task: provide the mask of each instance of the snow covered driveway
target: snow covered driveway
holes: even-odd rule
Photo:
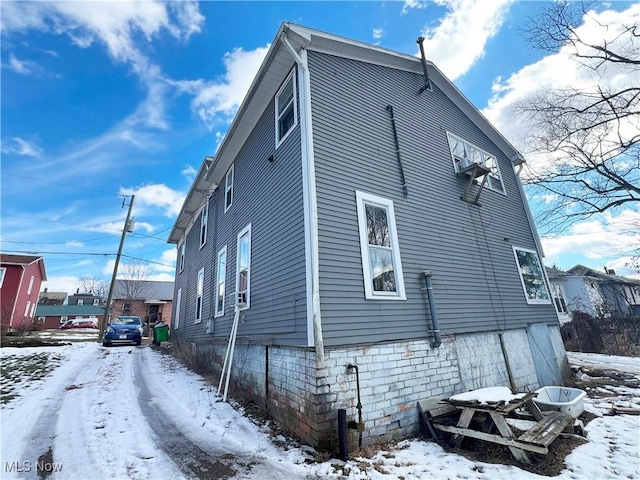
[[[208,479],[225,478],[263,480],[291,479],[408,480],[459,478],[491,480],[504,478],[531,479],[549,479],[516,466],[472,460],[456,453],[444,451],[437,443],[415,439],[382,448],[368,457],[357,456],[345,462],[334,459],[324,461],[309,447],[298,445],[251,421],[241,409],[218,401],[215,390],[204,378],[188,371],[171,356],[162,354],[147,346],[105,348],[94,341],[58,347],[2,348],[2,402],[0,413],[2,441],[0,478],[5,479],[140,479],[167,480],[193,478]],[[585,407],[595,418],[586,426],[587,442],[575,448],[565,459],[564,468],[554,479],[615,478],[640,478],[640,415],[607,416],[613,406],[640,407],[640,382],[630,382],[625,386],[604,383],[606,378],[590,378],[587,367],[598,366],[598,376],[604,368],[627,373],[640,381],[640,359],[586,354],[569,354],[571,364],[584,366],[580,378],[597,381],[588,391]]]

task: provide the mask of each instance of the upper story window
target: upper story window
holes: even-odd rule
[[[550,286],[552,293],[553,298],[556,308],[559,313],[568,314],[568,309],[566,303],[563,291],[562,285],[555,283],[551,283]]]
[[[204,267],[198,273],[196,295],[195,323],[201,322],[202,318],[203,301],[204,283]]]
[[[183,241],[183,242],[179,248],[180,249],[179,266],[179,270],[181,273],[184,269],[185,261],[185,245],[186,241]]]
[[[297,125],[297,97],[296,92],[295,69],[293,69],[276,95],[275,101],[276,139],[276,148],[282,143],[289,133]]]
[[[234,179],[234,164],[232,164],[225,176],[225,213],[231,206],[233,201]]]
[[[27,295],[29,295],[31,294],[34,282],[34,276],[31,276],[27,291]]]
[[[251,223],[238,234],[237,254],[236,297],[236,303],[239,309],[245,309],[250,307],[250,272],[251,250]]]
[[[395,221],[393,201],[362,192],[356,191],[356,195],[361,252],[365,287],[365,299],[406,299],[400,254]]]
[[[513,249],[521,280],[527,303],[532,304],[547,304],[551,303],[542,268],[538,255],[534,250],[519,248],[514,246]]]
[[[208,202],[208,198],[207,198],[201,214],[200,238],[200,247],[202,247],[206,242],[207,235],[208,215],[209,206]]]
[[[80,306],[84,305],[84,299],[78,299],[77,301],[77,305]]]
[[[227,249],[226,245],[218,252],[217,263],[217,287],[216,298],[215,317],[221,316],[224,314],[225,300],[226,278]]]
[[[93,300],[93,305],[95,306],[99,306],[99,300],[100,299],[96,298],[94,299]]]
[[[451,153],[453,160],[456,174],[473,163],[477,163],[483,165],[491,170],[486,181],[486,187],[490,189],[504,194],[505,192],[500,172],[496,158],[486,152],[466,141],[450,133],[447,133]]]
[[[2,287],[4,280],[6,272],[6,267],[0,267],[0,287]]]

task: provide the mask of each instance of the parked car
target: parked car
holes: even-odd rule
[[[107,324],[103,341],[103,346],[111,346],[112,344],[133,343],[140,346],[141,342],[144,325],[139,316],[119,316],[111,323]]]
[[[92,328],[97,330],[98,324],[97,319],[93,318],[89,318],[85,319],[80,319],[68,320],[58,328],[61,329]]]

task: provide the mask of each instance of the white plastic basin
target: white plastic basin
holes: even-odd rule
[[[559,386],[545,386],[535,392],[539,395],[533,399],[541,410],[556,410],[576,418],[584,411],[584,405],[583,400],[587,393],[581,389]]]

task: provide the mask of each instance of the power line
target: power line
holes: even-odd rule
[[[106,257],[111,256],[115,256],[115,253],[106,253],[84,252],[66,252],[44,251],[23,251],[15,250],[10,253],[20,253],[32,255],[64,255],[87,256],[102,256]],[[153,261],[138,257],[122,254],[122,257],[128,258],[132,260],[136,260],[151,264],[163,266],[171,268],[175,268],[175,265],[171,265]]]
[[[130,195],[116,194],[112,192],[108,192],[100,190],[83,187],[47,180],[16,174],[11,173],[3,172],[3,175],[7,175],[41,182],[46,183],[68,187],[80,189],[88,191],[106,194],[112,196],[120,196],[127,197]]]

